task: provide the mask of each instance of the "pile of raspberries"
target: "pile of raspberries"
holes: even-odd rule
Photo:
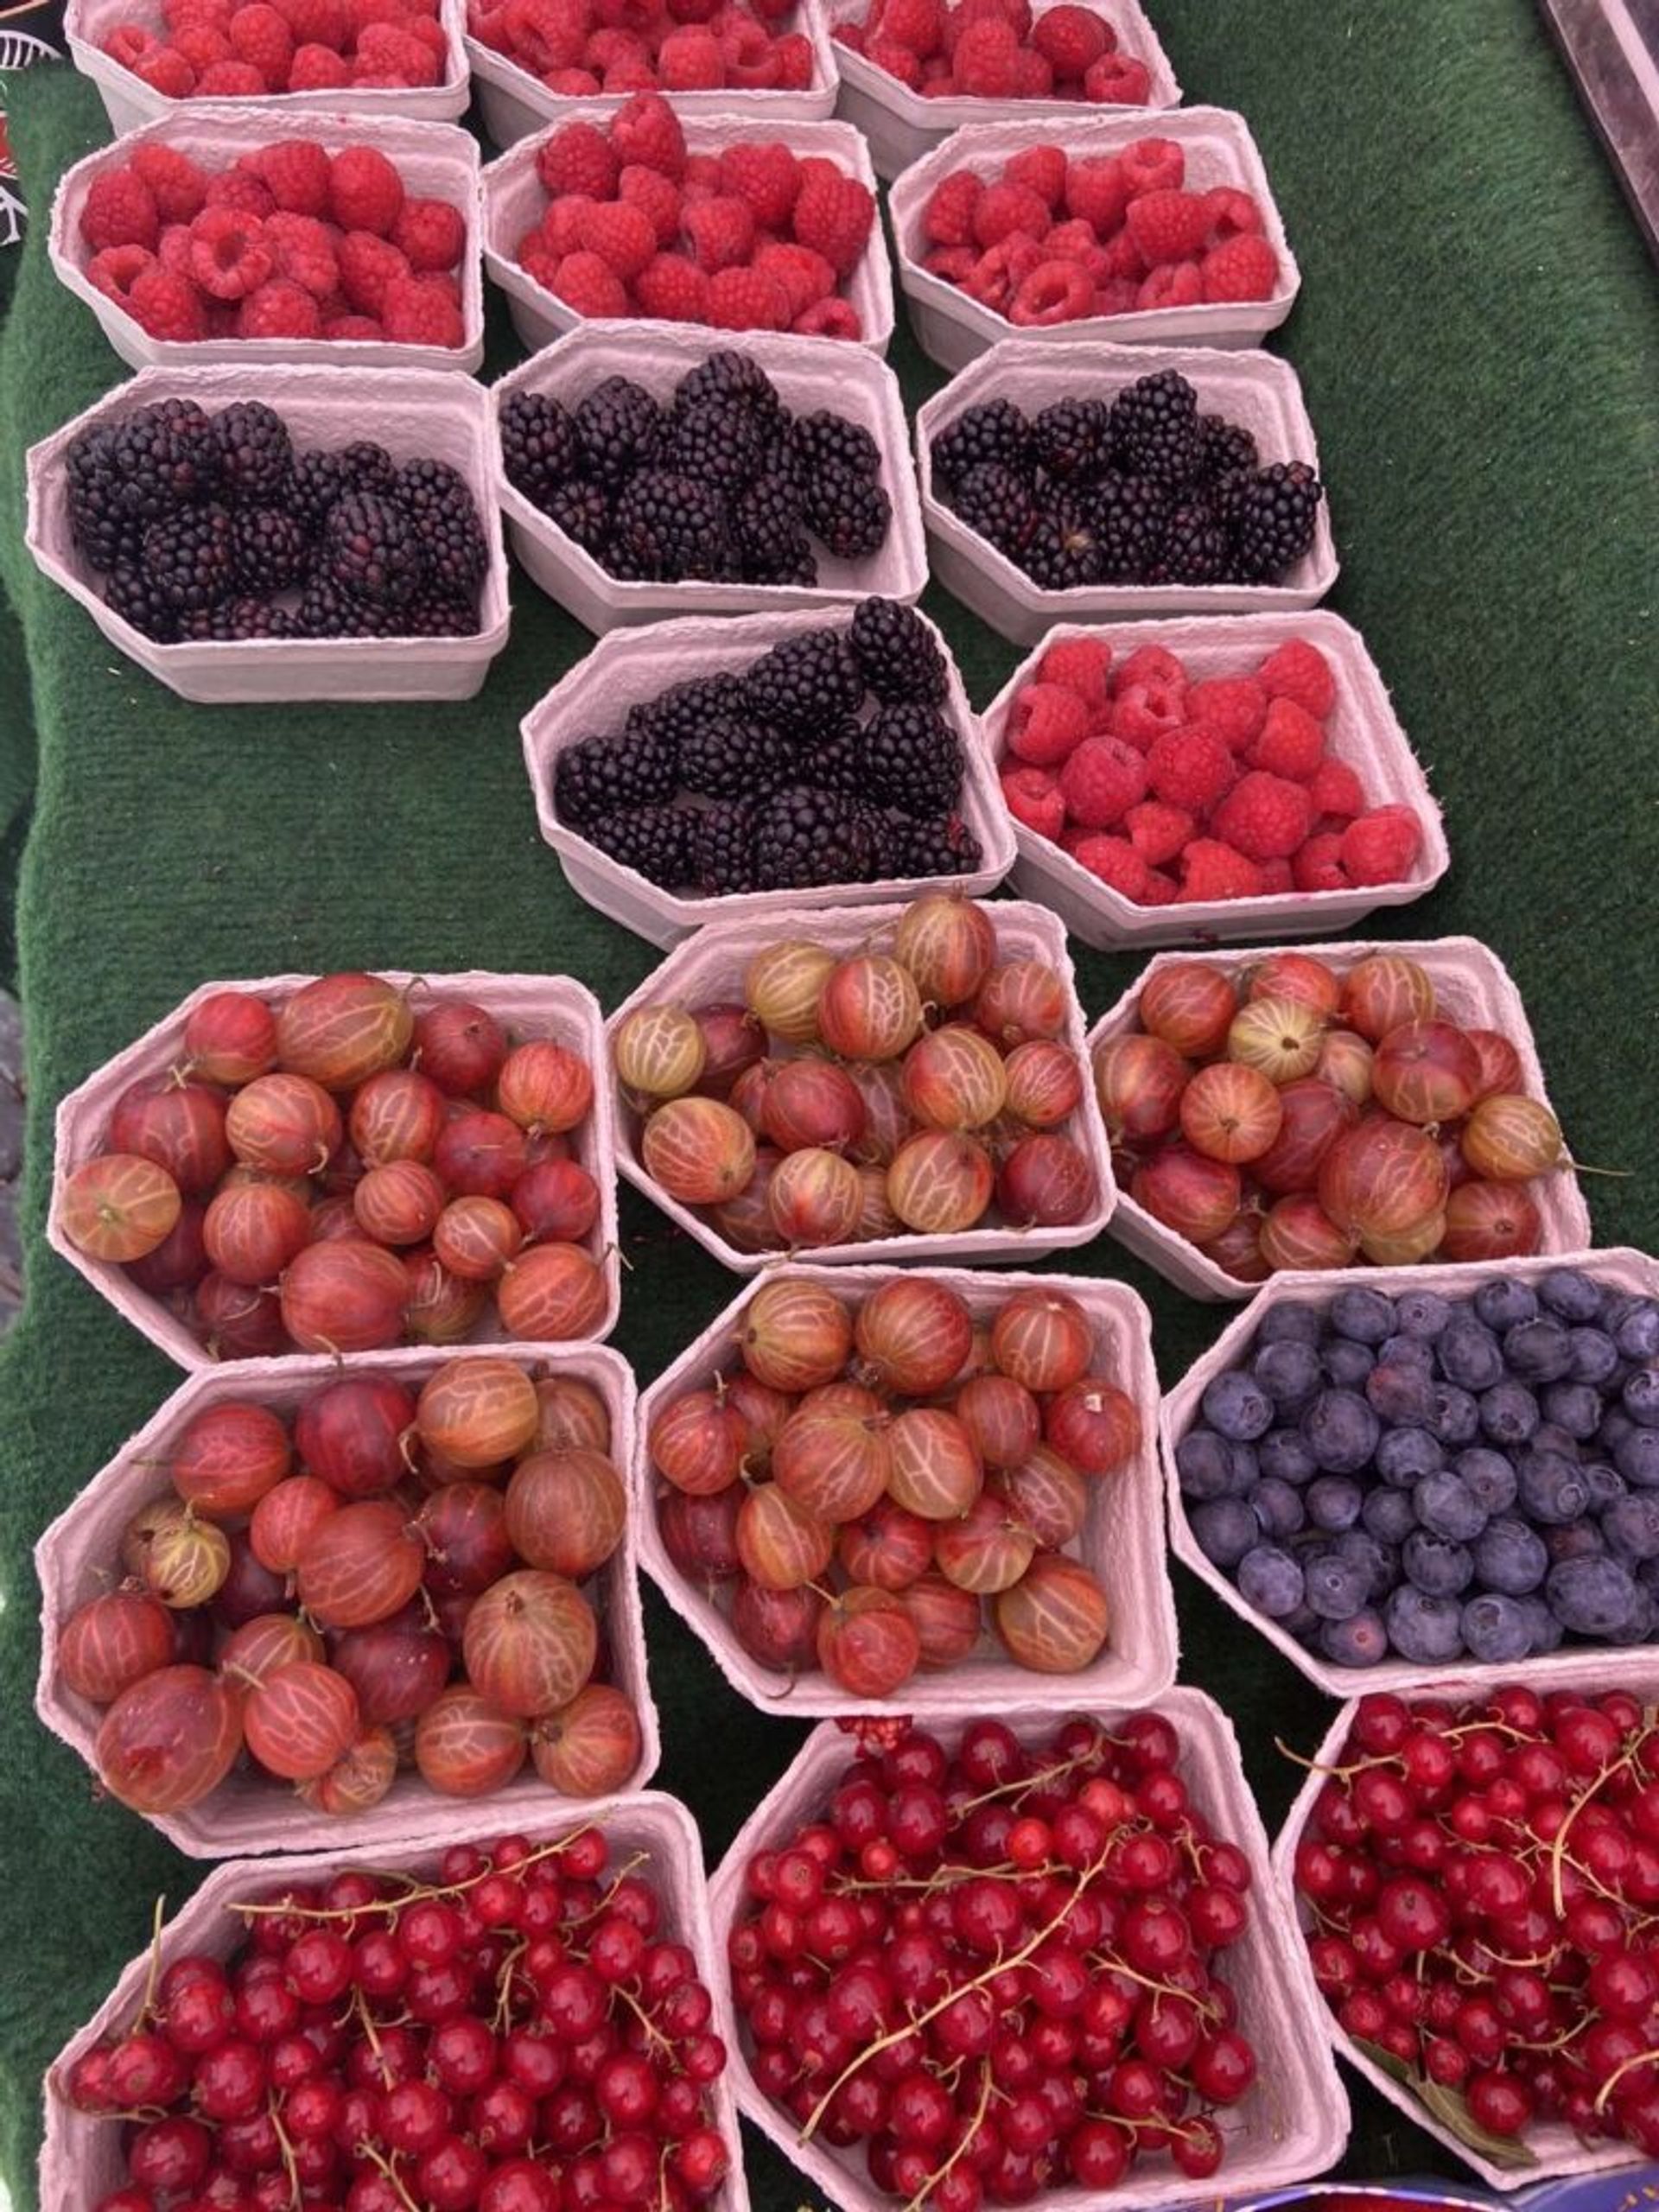
[[[778,29],[795,10],[791,0],[468,0],[468,34],[534,76],[553,92],[578,98],[656,89],[674,92],[711,90],[805,91],[814,82],[814,52],[805,32]]]
[[[744,141],[712,153],[690,153],[678,118],[661,94],[635,94],[606,126],[573,121],[551,132],[536,153],[537,174],[550,197],[542,219],[516,242],[515,257],[536,281],[584,317],[629,317],[853,339],[863,334],[857,311],[838,289],[870,246],[876,213],[874,196],[861,181],[824,157],[798,157],[781,142]]]
[[[372,146],[348,143],[332,155],[310,139],[270,141],[214,174],[172,145],[139,143],[125,162],[93,178],[79,221],[91,283],[122,305],[152,338],[186,342],[214,338],[381,340],[457,348],[465,338],[458,266],[468,244],[465,218],[448,202],[408,194],[395,164]]]
[[[1120,50],[1114,26],[1096,10],[1066,0],[1039,15],[1023,0],[872,0],[861,20],[836,24],[833,37],[925,98],[981,97],[1001,101],[1029,98],[1070,99],[1104,105],[1146,105],[1151,92],[1150,71],[1139,59]]]
[[[1052,644],[1011,706],[1001,772],[1004,797],[1017,822],[1058,845],[1098,880],[1136,905],[1158,906],[1382,886],[1407,879],[1422,847],[1422,822],[1406,804],[1370,807],[1355,768],[1327,751],[1325,726],[1337,703],[1337,683],[1324,653],[1305,639],[1286,641],[1249,671],[1195,681],[1175,655],[1158,645],[1138,647],[1119,663],[1105,639],[1075,638]]]
[[[452,60],[448,35],[437,20],[438,0],[162,0],[165,35],[158,35],[136,17],[118,23],[99,41],[103,50],[156,91],[169,98],[238,99],[287,92],[431,87],[446,81]]]

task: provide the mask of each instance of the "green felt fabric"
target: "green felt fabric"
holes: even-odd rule
[[[1305,296],[1281,344],[1302,372],[1329,481],[1344,577],[1333,601],[1363,629],[1446,804],[1456,867],[1435,896],[1392,921],[1392,935],[1469,931],[1493,943],[1525,991],[1556,1103],[1582,1158],[1637,1172],[1590,1189],[1600,1239],[1656,1243],[1656,825],[1650,730],[1659,334],[1649,265],[1549,47],[1518,0],[1398,10],[1357,0],[1163,0],[1155,10],[1188,95],[1241,108],[1255,127],[1305,272]],[[570,969],[612,1005],[651,969],[651,950],[578,904],[537,836],[518,754],[518,718],[583,646],[578,629],[516,577],[514,637],[478,702],[462,707],[210,710],[182,705],[125,664],[28,566],[19,546],[21,450],[120,373],[86,315],[53,284],[36,226],[0,355],[0,568],[26,631],[41,744],[35,820],[23,868],[21,948],[33,1081],[27,1219],[39,1228],[55,1097],[202,977],[353,965]],[[29,1312],[0,1358],[6,1409],[0,1504],[0,2167],[27,2202],[41,2064],[144,1939],[156,1893],[178,1903],[194,1877],[141,1822],[93,1796],[86,1771],[35,1723],[34,1537],[175,1378],[36,1238],[29,1249]],[[659,1780],[696,1808],[711,1862],[799,1740],[796,1726],[747,1712],[654,1601],[648,1611],[666,1750]],[[1184,1668],[1234,1713],[1268,1821],[1282,1813],[1295,1780],[1271,1738],[1312,1746],[1325,1709],[1298,1677],[1183,1580]],[[733,1291],[730,1279],[631,1198],[622,1214],[632,1275],[616,1342],[647,1382]],[[95,96],[62,72],[35,71],[16,89],[13,126],[32,197],[103,130]],[[1072,1264],[1128,1278],[1152,1304],[1160,1372],[1173,1380],[1218,1325],[1103,1242]],[[1445,2167],[1426,2139],[1371,2098],[1359,2097],[1349,2172]],[[1014,656],[935,594],[976,700],[988,698]],[[782,2212],[809,2192],[755,2143],[750,2173],[760,2212]],[[1085,956],[1078,965],[1091,1016],[1128,984],[1135,962]],[[902,341],[893,353],[913,401],[938,381]]]

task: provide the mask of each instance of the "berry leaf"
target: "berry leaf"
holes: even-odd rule
[[[1414,2074],[1408,2063],[1381,2045],[1363,2037],[1354,2037],[1352,2040],[1355,2048],[1371,2063],[1392,2079],[1418,2093],[1424,2085]]]
[[[1430,2114],[1461,2143],[1486,2158],[1492,2165],[1514,2169],[1530,2168],[1539,2164],[1535,2154],[1515,2138],[1500,2136],[1481,2127],[1474,2120],[1462,2092],[1433,2082],[1418,2080],[1411,2085]]]

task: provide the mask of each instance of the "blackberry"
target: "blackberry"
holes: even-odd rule
[[[899,817],[891,825],[895,849],[893,874],[909,878],[962,875],[971,873],[980,866],[983,854],[976,836],[959,815],[952,812],[918,817]]]
[[[179,638],[194,641],[238,642],[270,638],[285,639],[302,634],[295,616],[283,608],[257,596],[244,595],[224,601],[213,607],[187,614],[179,621]]]
[[[817,731],[799,745],[801,776],[821,789],[855,796],[864,789],[864,772],[861,764],[862,732],[855,717],[849,714]]]
[[[1279,582],[1313,544],[1323,486],[1307,463],[1277,463],[1230,481],[1224,518],[1232,539],[1234,571],[1245,582]]]
[[[745,674],[744,686],[750,714],[792,735],[806,736],[856,710],[864,694],[862,678],[844,632],[823,628],[784,640],[751,665]]]
[[[734,541],[746,580],[762,584],[811,584],[817,582],[817,564],[800,516],[798,493],[787,477],[770,472],[758,477],[737,499],[731,515]]]
[[[556,758],[554,778],[554,800],[563,821],[582,829],[604,817],[671,799],[680,782],[677,747],[662,731],[648,728],[628,728],[621,733],[591,736],[563,749]]]
[[[621,864],[632,868],[661,887],[671,889],[682,886],[688,880],[691,819],[690,813],[665,804],[651,804],[607,813],[585,831],[590,842]]]
[[[874,480],[880,471],[880,450],[873,435],[862,426],[824,409],[795,419],[790,428],[788,442],[791,471],[798,483],[808,486],[826,467],[839,467],[855,476]]]
[[[414,597],[424,577],[424,563],[414,524],[400,504],[375,493],[351,493],[334,505],[324,525],[319,566],[341,589],[370,604],[391,607],[405,605]]]
[[[720,803],[690,816],[687,880],[706,896],[746,892],[755,889],[754,855],[754,808],[752,801],[740,800]]]
[[[348,593],[327,574],[315,573],[305,585],[295,618],[298,633],[305,637],[338,639],[385,636],[392,633],[397,620],[393,609],[363,601]]]
[[[429,579],[454,599],[469,595],[488,570],[488,546],[472,489],[460,472],[443,462],[428,457],[407,464],[397,473],[393,496],[413,522]]]
[[[296,456],[286,490],[287,508],[312,535],[320,535],[328,512],[337,501],[355,487],[350,467],[342,451],[313,448]]]
[[[293,465],[293,448],[288,428],[275,410],[258,401],[233,402],[212,419],[224,486],[232,495],[259,503],[281,503]]]
[[[764,371],[747,355],[726,349],[712,353],[682,378],[675,392],[674,412],[694,408],[711,400],[741,400],[764,422],[781,427],[787,416],[779,394]]]
[[[257,507],[242,509],[233,516],[232,536],[237,585],[249,594],[275,593],[302,580],[311,566],[314,547],[306,526],[297,515],[287,509]]]
[[[1229,565],[1228,539],[1211,505],[1200,500],[1189,500],[1172,510],[1166,523],[1160,556],[1156,563],[1157,580],[1187,585],[1206,584],[1223,579]]]
[[[1020,559],[1027,573],[1041,588],[1062,590],[1085,587],[1098,581],[1102,566],[1102,551],[1097,531],[1088,514],[1067,503],[1060,503],[1047,512],[1039,513]]]
[[[163,590],[147,572],[139,560],[122,557],[117,560],[105,581],[103,598],[111,611],[154,641],[164,643],[177,639],[180,617]]]
[[[212,419],[194,402],[170,400],[136,410],[118,422],[101,424],[79,434],[67,449],[65,464],[72,534],[85,556],[96,567],[107,569],[122,555],[133,556],[143,527],[164,515],[211,495],[219,485],[221,464]]]
[[[885,804],[912,812],[931,814],[952,806],[959,793],[963,768],[962,746],[956,734],[935,709],[924,704],[905,703],[882,706],[860,732],[859,754],[866,793]]]
[[[231,595],[238,579],[233,518],[228,507],[214,504],[182,509],[150,524],[144,533],[140,563],[154,590],[177,615],[210,608]]]
[[[1043,409],[1032,421],[1032,445],[1038,463],[1055,480],[1064,484],[1095,482],[1103,475],[1110,463],[1113,443],[1110,407],[1103,400],[1067,398]]]
[[[879,550],[887,539],[892,512],[891,500],[883,485],[840,465],[824,465],[802,490],[805,522],[833,558],[850,561],[866,557]]]
[[[523,391],[512,394],[501,407],[499,427],[505,470],[508,481],[538,506],[543,505],[550,492],[579,472],[582,448],[571,416],[560,402],[548,396]]]
[[[946,696],[946,668],[942,651],[924,620],[908,604],[874,596],[861,602],[854,613],[847,636],[867,688],[880,702],[937,703]]]
[[[609,543],[612,522],[612,503],[603,487],[584,478],[574,478],[551,490],[543,508],[550,519],[580,547],[601,559]]]
[[[1260,461],[1255,442],[1249,430],[1216,414],[1202,414],[1197,418],[1202,451],[1200,477],[1211,484],[1240,471],[1255,471]]]
[[[728,507],[718,490],[694,477],[652,468],[635,475],[620,492],[614,511],[611,545],[612,564],[617,575],[628,574],[643,580],[671,582],[717,575],[730,558]]]
[[[649,701],[631,706],[625,719],[624,734],[629,741],[667,746],[673,754],[677,777],[680,750],[709,721],[752,719],[748,698],[742,678],[726,671],[707,677],[687,679]]]
[[[579,404],[572,417],[587,473],[610,489],[619,486],[652,459],[662,434],[663,418],[657,403],[638,384],[615,375],[603,381]]]
[[[426,637],[454,637],[476,635],[481,626],[475,591],[449,591],[438,582],[427,582],[397,614],[393,625],[396,634]]]
[[[965,524],[998,550],[1017,560],[1037,521],[1029,480],[1013,468],[993,461],[971,468],[956,486],[955,508]]]
[[[753,410],[740,400],[712,399],[672,415],[655,458],[661,467],[696,478],[728,495],[741,491],[764,472],[768,442]]]
[[[882,855],[871,811],[850,797],[800,785],[785,789],[760,803],[756,811],[754,831],[754,874],[757,889],[804,889],[869,880]]]
[[[1011,400],[995,399],[969,409],[933,440],[931,454],[933,471],[946,489],[959,486],[969,471],[991,462],[1018,470],[1026,468],[1031,458],[1031,427],[1022,411]]]
[[[799,772],[795,746],[778,729],[748,718],[718,716],[705,720],[683,740],[680,753],[680,778],[683,786],[693,793],[715,798],[733,798],[746,792],[755,797],[792,779]]]
[[[1167,499],[1155,486],[1134,476],[1109,476],[1097,489],[1093,498],[1093,517],[1100,555],[1099,580],[1105,582],[1141,582],[1159,554],[1167,512]]]
[[[1119,392],[1110,407],[1111,435],[1119,462],[1126,473],[1146,477],[1167,488],[1175,490],[1192,481],[1201,466],[1203,446],[1198,426],[1196,391],[1187,379],[1176,372],[1166,370],[1141,378]]]

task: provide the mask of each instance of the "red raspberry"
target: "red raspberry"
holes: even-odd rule
[[[367,27],[357,41],[352,77],[354,84],[406,87],[435,86],[442,81],[447,57],[434,51],[431,43],[419,36],[416,28],[377,24]]]
[[[1342,890],[1351,887],[1341,857],[1343,837],[1340,832],[1321,832],[1309,838],[1291,860],[1294,888],[1303,893]]]
[[[591,252],[579,251],[565,256],[558,264],[551,289],[576,314],[585,318],[615,319],[626,316],[628,310],[628,293],[621,281],[602,259]]]
[[[684,231],[697,264],[710,276],[723,269],[747,264],[753,246],[755,228],[754,219],[746,201],[730,195],[721,195],[686,207],[683,219]]]
[[[345,44],[347,33],[346,14],[341,0],[271,0],[288,23],[297,48],[315,42],[339,51]]]
[[[1034,20],[1032,35],[1033,44],[1049,63],[1057,79],[1082,79],[1089,68],[1116,46],[1116,35],[1105,22],[1088,9],[1064,1]]]
[[[177,342],[194,342],[207,336],[207,320],[201,296],[190,277],[153,262],[134,280],[126,302],[131,313],[148,334],[158,340]]]
[[[938,184],[926,202],[923,217],[923,236],[931,244],[948,246],[964,246],[974,238],[974,213],[984,188],[979,177],[969,169],[953,170]]]
[[[927,252],[922,264],[927,271],[954,285],[963,286],[976,265],[979,257],[971,245],[935,247]]]
[[[721,192],[719,158],[712,154],[688,154],[681,182],[683,195],[687,200],[717,196]]]
[[[1321,724],[1290,698],[1278,697],[1268,702],[1262,693],[1266,711],[1260,731],[1246,754],[1250,766],[1298,782],[1307,783],[1317,772],[1325,753],[1325,734]]]
[[[640,274],[633,289],[639,310],[648,317],[671,321],[705,322],[708,319],[709,283],[706,275],[695,263],[681,254],[658,253]]]
[[[126,304],[133,284],[146,270],[158,266],[157,258],[148,248],[135,243],[103,248],[90,258],[85,273],[97,291]]]
[[[719,157],[721,191],[741,200],[749,207],[757,226],[776,232],[785,229],[801,188],[800,165],[791,150],[780,142],[744,142],[723,149]]]
[[[1145,906],[1162,906],[1175,903],[1179,897],[1178,887],[1172,878],[1155,868],[1148,869],[1147,880],[1141,894],[1139,903]]]
[[[918,60],[929,58],[940,50],[944,31],[944,10],[941,0],[887,0],[880,15],[880,38],[908,49]]]
[[[1110,732],[1147,752],[1163,737],[1180,729],[1186,721],[1185,679],[1151,678],[1138,682],[1128,680],[1125,671],[1120,673],[1109,717]]]
[[[1232,186],[1210,188],[1205,195],[1212,242],[1220,245],[1239,235],[1262,232],[1265,224],[1261,207],[1251,194]]]
[[[150,87],[171,100],[192,96],[198,89],[197,72],[188,59],[176,47],[162,47],[140,57],[132,65],[132,73]]]
[[[1057,777],[1046,768],[1028,766],[1003,770],[1001,779],[1001,794],[1015,822],[1051,841],[1058,840],[1065,827],[1065,808]]]
[[[1211,826],[1216,835],[1255,861],[1263,861],[1278,857],[1287,858],[1302,845],[1313,827],[1313,815],[1306,786],[1259,769],[1246,773],[1229,791],[1213,812]]]
[[[835,292],[836,273],[822,255],[794,243],[772,242],[762,245],[753,256],[753,267],[781,286],[788,300],[791,324],[820,301],[825,300]]]
[[[204,24],[223,31],[233,10],[234,0],[162,0],[161,16],[168,31],[175,36],[183,28]]]
[[[582,0],[506,0],[501,15],[507,48],[527,67],[538,73],[573,67],[580,59],[591,27],[588,10]]]
[[[586,41],[582,57],[582,65],[604,78],[613,68],[627,64],[646,62],[650,57],[643,41],[632,34],[615,28],[604,28],[593,32]]]
[[[1037,194],[1052,213],[1060,206],[1065,194],[1067,169],[1066,155],[1059,146],[1046,143],[1022,149],[1006,163],[1001,181],[1026,188]]]
[[[380,318],[385,289],[390,281],[409,274],[407,260],[401,251],[386,240],[366,232],[350,232],[342,236],[335,249],[341,289],[353,312]]]
[[[592,0],[592,12],[596,24],[602,28],[623,29],[638,37],[642,37],[652,29],[658,18],[659,11],[650,0]]]
[[[200,289],[217,300],[237,301],[260,287],[272,274],[274,257],[264,238],[262,222],[230,207],[205,208],[191,224],[190,274]]]
[[[1361,815],[1341,833],[1340,861],[1352,884],[1362,886],[1379,886],[1407,880],[1424,843],[1421,819],[1410,806],[1395,803]]]
[[[274,254],[274,277],[294,283],[320,300],[325,300],[336,290],[340,280],[333,234],[327,226],[313,218],[289,213],[277,213],[266,220],[263,238]]]
[[[245,296],[238,308],[235,334],[243,339],[315,339],[321,337],[323,325],[316,297],[300,285],[283,278],[274,278]]]
[[[1096,234],[1103,241],[1119,227],[1128,202],[1128,188],[1121,159],[1112,155],[1071,161],[1067,167],[1062,201],[1069,215],[1089,224]]]
[[[1256,863],[1224,842],[1205,836],[1190,842],[1181,857],[1182,878],[1178,903],[1204,903],[1262,895],[1262,872]]]
[[[910,48],[883,38],[876,38],[870,42],[867,58],[874,65],[912,91],[921,91],[924,80],[924,65]]]
[[[541,226],[520,237],[513,250],[515,261],[532,279],[548,290],[551,289],[558,263],[563,257],[553,249]]]
[[[686,149],[683,130],[671,107],[658,93],[641,92],[630,99],[615,114],[611,127],[611,144],[619,164],[650,167],[677,181],[685,174]]]
[[[1100,257],[1096,264],[1103,282],[1121,281],[1128,283],[1137,296],[1140,282],[1146,273],[1139,251],[1127,228],[1122,228],[1097,251]]]
[[[1203,297],[1203,283],[1198,264],[1189,261],[1164,264],[1150,272],[1136,288],[1134,302],[1135,311],[1156,311],[1198,304]]]
[[[1328,716],[1336,702],[1336,684],[1329,663],[1319,648],[1305,639],[1293,639],[1268,656],[1256,670],[1257,677],[1271,697],[1288,696],[1320,721]]]
[[[542,80],[550,90],[565,98],[585,99],[599,96],[602,89],[600,79],[589,72],[578,67],[548,73]]]
[[[320,43],[306,43],[296,49],[289,73],[289,91],[333,90],[343,87],[352,80],[349,66],[336,51]]]
[[[810,40],[802,32],[790,32],[773,42],[777,89],[790,91],[804,91],[811,86],[817,69],[816,57]]]
[[[729,23],[721,33],[721,47],[728,84],[734,87],[774,88],[778,80],[779,67],[774,44],[764,29],[756,22],[744,21]]]
[[[188,224],[205,204],[207,178],[194,161],[171,146],[151,143],[134,146],[129,164],[132,171],[150,191],[162,224]]]
[[[1018,57],[1014,96],[1021,99],[1046,99],[1053,92],[1055,81],[1053,71],[1044,56],[1031,48],[1022,48]]]
[[[1133,746],[1109,735],[1088,737],[1068,756],[1060,771],[1060,785],[1071,817],[1086,829],[1103,829],[1119,821],[1128,809],[1146,795],[1148,771],[1147,760]]]
[[[291,139],[270,143],[248,157],[247,165],[266,185],[276,209],[313,218],[325,217],[330,211],[331,162],[325,149],[312,140]]]
[[[365,231],[381,237],[389,237],[404,204],[404,188],[394,165],[375,148],[358,143],[346,147],[332,158],[329,181],[329,200],[333,219],[346,231]]]
[[[873,194],[859,179],[847,175],[828,161],[810,156],[800,163],[801,183],[792,217],[795,240],[823,256],[839,276],[845,277],[854,270],[866,250],[875,222],[876,205]]]
[[[274,197],[263,179],[251,170],[238,167],[218,174],[209,179],[204,204],[207,208],[228,208],[261,220],[276,211]]]
[[[1033,239],[1041,239],[1052,225],[1048,205],[1034,191],[1017,184],[1004,182],[988,187],[976,203],[973,219],[975,238],[981,246],[988,249],[1017,232]]]
[[[591,204],[583,213],[577,233],[581,250],[597,254],[625,283],[633,281],[653,257],[658,249],[657,233],[649,218],[639,209],[619,201],[607,204]]]
[[[1072,856],[1089,873],[1128,899],[1138,903],[1141,898],[1149,872],[1147,863],[1132,842],[1122,836],[1094,835],[1081,840],[1074,849]]]
[[[982,17],[968,24],[957,37],[952,54],[953,70],[958,89],[970,96],[998,99],[1014,97],[1019,76],[1020,47],[1018,35],[1012,25],[1000,17]]]
[[[1056,640],[1046,648],[1036,669],[1039,686],[1061,686],[1077,694],[1090,713],[1105,708],[1113,652],[1112,645],[1094,637]]]
[[[1325,821],[1333,818],[1346,822],[1364,811],[1365,798],[1359,775],[1347,761],[1328,755],[1319,764],[1308,785],[1309,798],[1316,817]]]
[[[863,336],[861,321],[852,302],[838,296],[815,302],[791,322],[790,328],[797,334],[856,341]]]
[[[596,200],[608,200],[615,194],[621,162],[605,134],[592,123],[576,122],[563,125],[541,144],[534,158],[538,178],[551,199],[556,200],[569,194],[580,194]]]
[[[388,340],[454,349],[464,344],[464,320],[453,281],[440,272],[392,277],[384,288],[382,321]]]
[[[1205,727],[1190,723],[1157,737],[1147,755],[1149,782],[1156,796],[1198,816],[1206,812],[1230,786],[1235,773],[1232,756],[1223,741]]]
[[[99,174],[92,180],[78,226],[83,240],[94,251],[134,244],[152,250],[159,238],[162,219],[153,192],[130,168],[125,167]]]
[[[1149,136],[1135,141],[1124,148],[1119,158],[1128,195],[1134,197],[1151,192],[1179,189],[1185,182],[1185,155],[1179,142]]]
[[[689,26],[674,31],[664,41],[657,57],[658,78],[663,89],[678,92],[721,89],[725,82],[725,60],[718,39],[704,29]]]
[[[1215,677],[1192,685],[1187,695],[1187,716],[1214,730],[1236,753],[1243,750],[1259,736],[1266,719],[1269,702],[1260,683],[1251,676]],[[1250,766],[1274,766],[1274,763],[1251,760]],[[1276,772],[1291,773],[1289,769],[1276,769]]]
[[[445,201],[426,198],[408,198],[391,231],[391,240],[404,254],[416,272],[447,270],[455,266],[466,248],[466,226],[460,211]]]
[[[635,164],[622,170],[618,187],[619,198],[624,204],[638,207],[651,221],[658,247],[670,248],[678,238],[681,220],[681,196],[675,184],[658,172]]]
[[[191,245],[190,228],[188,224],[175,223],[165,226],[159,240],[156,257],[163,266],[188,277]]]
[[[1074,260],[1050,259],[1039,262],[1020,283],[1007,310],[1011,322],[1024,327],[1051,327],[1085,318],[1095,312],[1096,289],[1088,271]]]
[[[544,240],[556,258],[581,250],[582,225],[588,211],[600,203],[583,194],[569,194],[551,202],[545,211],[542,226]]]
[[[963,289],[969,296],[996,312],[1006,314],[1017,288],[1029,276],[1042,258],[1042,247],[1022,232],[1014,232],[982,255],[963,283]]]
[[[160,50],[160,43],[153,33],[137,24],[118,24],[101,41],[102,48],[122,66],[130,68],[146,56]]]
[[[752,267],[729,267],[720,270],[710,280],[708,321],[716,327],[731,330],[782,329],[789,327],[788,298],[783,286],[774,277]]]
[[[1184,665],[1173,652],[1160,645],[1146,645],[1136,648],[1118,667],[1115,675],[1117,690],[1147,683],[1167,686],[1185,686],[1186,681]]]
[[[1096,283],[1094,314],[1103,318],[1137,311],[1139,302],[1138,288],[1130,279],[1108,278]]]
[[[280,91],[287,86],[296,40],[284,18],[265,0],[249,0],[249,4],[238,8],[230,19],[227,33],[234,56],[257,71],[268,90]]]
[[[1015,697],[1008,721],[1007,741],[1009,751],[1022,762],[1046,767],[1057,766],[1069,757],[1089,734],[1090,712],[1086,700],[1061,679],[1039,675],[1039,680],[1024,685]]]
[[[1209,225],[1205,196],[1179,190],[1159,190],[1142,193],[1129,200],[1125,216],[1126,225],[1138,251],[1149,267],[1188,260],[1202,251],[1208,234]]]
[[[1084,76],[1084,96],[1090,103],[1137,105],[1147,104],[1151,93],[1151,74],[1144,64],[1124,54],[1114,53],[1103,56],[1090,66]]]
[[[1278,256],[1271,244],[1262,236],[1242,235],[1213,248],[1203,258],[1201,271],[1204,299],[1210,302],[1258,301],[1270,298],[1277,288],[1279,278]]]
[[[1190,841],[1198,825],[1192,813],[1161,800],[1153,799],[1141,802],[1128,810],[1124,822],[1132,842],[1147,865],[1156,867],[1176,857]]]

